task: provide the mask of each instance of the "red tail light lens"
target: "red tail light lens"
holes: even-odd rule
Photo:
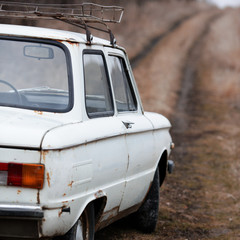
[[[21,186],[22,184],[22,165],[24,164],[19,164],[9,163],[8,168],[8,180],[7,185],[12,186]]]
[[[42,189],[44,180],[44,165],[40,164],[29,164],[9,163],[0,163],[0,185],[14,186],[18,186],[30,188]]]

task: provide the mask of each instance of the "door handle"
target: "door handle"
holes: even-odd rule
[[[132,128],[132,125],[135,123],[128,121],[122,121],[122,122],[127,129]]]

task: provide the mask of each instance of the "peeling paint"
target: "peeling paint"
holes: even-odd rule
[[[72,186],[74,182],[75,181],[72,181],[67,185],[72,188]]]
[[[50,152],[48,151],[41,151],[41,153],[43,161],[47,160],[46,159],[46,155]]]
[[[38,190],[37,195],[37,203],[40,204],[40,190]]]
[[[106,212],[101,216],[100,220],[96,225],[96,229],[97,231],[120,219],[133,213],[137,211],[141,205],[142,204],[138,204],[123,211],[119,213],[119,207],[116,207]],[[117,214],[114,213],[117,211]]]
[[[33,112],[39,115],[43,115],[43,112],[41,111],[34,110],[36,111]]]
[[[48,187],[50,187],[50,180],[51,180],[49,172],[47,172],[47,177]]]
[[[63,212],[62,209],[61,209],[58,214],[58,217],[62,217],[61,216]]]
[[[114,207],[114,208],[106,212],[102,215],[101,220],[102,221],[109,219],[111,219],[116,216],[117,216],[117,215],[119,211],[119,207]]]
[[[68,41],[69,44],[73,46],[79,46],[79,43],[77,42]]]
[[[61,43],[67,42],[72,45],[77,45],[78,46],[79,45],[79,41],[75,40],[77,39],[71,38],[66,38],[63,40],[59,39],[55,40]]]
[[[61,217],[62,213],[63,213],[65,208],[66,208],[66,204],[65,206],[64,204],[58,213],[58,217]],[[62,203],[67,203],[69,201],[66,201]]]
[[[102,190],[99,190],[98,192],[93,195],[97,198],[96,199],[101,197],[105,195],[103,194]]]

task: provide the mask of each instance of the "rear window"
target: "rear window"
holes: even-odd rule
[[[37,110],[41,111],[64,112],[70,110],[72,103],[72,94],[70,65],[70,60],[67,49],[60,43],[38,42],[35,40],[30,40],[24,41],[17,39],[0,39],[0,106],[5,106]]]

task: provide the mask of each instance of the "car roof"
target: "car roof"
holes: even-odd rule
[[[4,24],[0,24],[0,36],[7,36],[26,37],[48,39],[49,39],[61,41],[65,41],[81,43],[87,43],[86,36],[86,34],[62,30],[53,29],[40,27],[24,26],[20,25]],[[111,47],[110,41],[100,38],[94,36],[92,42],[91,40],[91,44],[94,44],[107,46]]]

